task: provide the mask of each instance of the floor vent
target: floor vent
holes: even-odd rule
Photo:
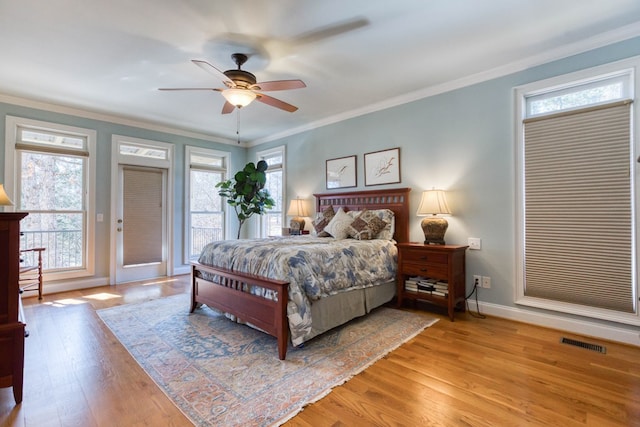
[[[561,339],[561,343],[571,345],[606,354],[606,348],[600,345],[587,343],[582,341],[575,340],[564,337]]]

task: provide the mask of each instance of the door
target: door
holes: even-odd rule
[[[116,283],[126,282],[166,276],[167,270],[167,169],[140,166],[118,165],[118,190],[116,223]]]

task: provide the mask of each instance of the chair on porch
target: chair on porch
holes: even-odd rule
[[[44,247],[25,249],[20,251],[21,259],[21,263],[19,271],[19,287],[21,292],[30,291],[38,291],[38,300],[42,299],[43,286],[42,267],[43,263],[42,258],[42,252],[46,250]]]

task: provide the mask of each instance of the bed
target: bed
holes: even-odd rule
[[[283,264],[292,264],[292,257],[306,253],[307,249],[322,250],[332,241],[340,242],[330,237],[303,236],[218,242],[208,244],[198,262],[192,263],[192,274],[191,313],[203,303],[211,308],[221,311],[276,337],[278,342],[278,355],[281,360],[285,360],[289,337],[294,347],[326,331],[357,317],[361,316],[392,299],[396,291],[395,276],[396,263],[394,242],[407,242],[409,238],[409,188],[316,194],[316,212],[322,212],[330,206],[336,211],[341,208],[345,211],[381,210],[388,209],[394,213],[393,241],[376,242],[368,247],[362,242],[362,249],[381,253],[387,258],[392,277],[382,283],[359,285],[354,288],[322,291],[325,284],[306,280],[303,276],[287,275],[272,266],[280,261],[270,261],[266,256],[262,268],[248,267],[243,264],[242,254],[268,244],[278,246],[289,260]],[[355,239],[347,239],[339,252],[349,252],[359,250]],[[316,295],[306,293],[317,288],[321,291]],[[373,252],[369,252],[366,256],[374,257]],[[300,316],[307,320],[301,322]]]

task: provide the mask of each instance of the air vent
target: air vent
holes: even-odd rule
[[[600,345],[588,343],[582,341],[566,338],[566,337],[561,338],[561,343],[575,346],[602,353],[602,354],[606,354],[606,348]]]

